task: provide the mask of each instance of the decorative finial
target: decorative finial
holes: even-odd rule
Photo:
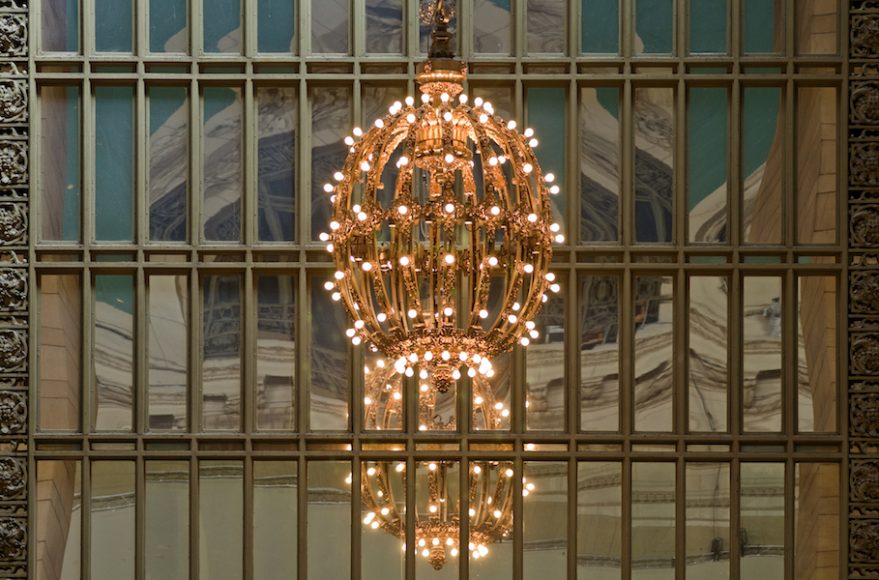
[[[447,10],[445,4],[445,0],[436,0],[433,11],[433,30],[431,34],[431,43],[429,53],[429,58],[434,58],[453,59],[455,56],[451,41],[453,37],[449,31],[450,14]]]

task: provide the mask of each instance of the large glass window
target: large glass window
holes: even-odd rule
[[[846,319],[840,311],[847,267],[841,196],[843,110],[841,2],[785,0],[476,0],[456,3],[450,26],[468,67],[468,94],[491,102],[497,114],[533,131],[540,169],[554,175],[553,210],[568,239],[552,257],[560,293],[552,295],[535,321],[540,337],[494,360],[495,375],[440,394],[423,391],[418,378],[386,379],[392,362],[346,340],[350,320],[323,286],[336,269],[317,240],[328,224],[332,204],[323,187],[343,165],[354,126],[368,127],[416,88],[412,74],[427,48],[430,26],[427,0],[37,0],[32,95],[32,344],[33,466],[31,551],[38,579],[341,580],[504,580],[812,579],[840,577],[845,408],[841,384]]]

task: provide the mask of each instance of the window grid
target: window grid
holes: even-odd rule
[[[621,577],[632,578],[632,464],[638,462],[672,462],[675,466],[675,578],[685,577],[686,466],[702,462],[730,464],[730,490],[737,490],[741,462],[784,462],[786,514],[793,513],[795,467],[802,461],[840,464],[840,494],[845,480],[846,409],[838,387],[836,433],[796,433],[796,362],[783,362],[784,412],[781,433],[744,433],[740,414],[742,370],[737,362],[742,334],[742,281],[750,273],[782,276],[784,352],[796,352],[796,279],[804,273],[836,278],[838,320],[845,304],[840,284],[846,273],[843,207],[838,201],[835,244],[796,244],[795,148],[796,89],[801,86],[835,86],[838,112],[847,101],[841,56],[684,56],[688,35],[674,34],[676,57],[633,56],[633,1],[621,2],[621,56],[585,57],[569,49],[580,44],[580,13],[575,1],[568,5],[567,56],[524,55],[527,39],[524,0],[513,7],[514,57],[494,57],[472,54],[472,5],[460,6],[461,48],[471,67],[470,86],[512,85],[516,120],[525,120],[528,87],[555,86],[565,89],[567,118],[565,187],[568,239],[577,239],[581,199],[579,194],[579,94],[581,87],[614,86],[621,89],[620,216],[622,237],[618,243],[574,244],[556,252],[554,270],[565,276],[565,319],[569,328],[580,328],[580,278],[585,275],[619,275],[623,307],[619,310],[621,372],[619,432],[579,432],[580,346],[569,332],[564,340],[565,428],[552,433],[525,429],[525,360],[520,348],[514,356],[511,430],[499,433],[470,431],[469,390],[464,382],[457,400],[459,432],[420,434],[412,430],[417,413],[414,397],[405,397],[409,430],[399,433],[365,432],[361,423],[362,399],[349,385],[349,430],[322,432],[301,429],[310,422],[308,398],[310,319],[310,275],[322,280],[330,271],[327,257],[310,239],[312,177],[310,152],[312,112],[308,96],[312,87],[341,86],[351,88],[351,118],[361,118],[364,85],[403,81],[411,93],[418,55],[417,15],[404,3],[406,56],[380,57],[365,54],[364,0],[355,0],[349,18],[355,56],[266,56],[256,54],[255,0],[244,0],[244,56],[198,54],[203,22],[199,0],[190,1],[191,56],[148,54],[147,2],[136,2],[136,56],[94,53],[94,4],[83,0],[82,41],[86,56],[37,53],[29,61],[35,132],[40,135],[40,88],[60,83],[81,87],[82,168],[81,243],[41,242],[31,246],[32,288],[46,275],[73,272],[83,275],[82,321],[94,320],[94,276],[123,273],[135,277],[135,343],[147,343],[147,277],[160,274],[186,275],[189,288],[188,431],[165,436],[146,431],[147,352],[135,348],[134,433],[92,433],[92,365],[82,364],[81,434],[39,432],[37,412],[31,415],[32,464],[51,459],[82,460],[82,514],[91,513],[91,466],[101,458],[136,461],[135,578],[144,578],[145,462],[160,459],[189,461],[189,577],[199,578],[199,461],[213,459],[242,461],[244,523],[253,519],[253,465],[259,460],[296,460],[298,488],[298,577],[306,578],[307,461],[323,459],[350,460],[354,475],[363,461],[405,459],[409,474],[418,460],[461,460],[460,486],[467,484],[467,462],[479,459],[510,460],[520,475],[524,462],[550,460],[567,462],[567,578],[577,578],[577,463],[599,460],[621,463]],[[785,107],[784,222],[782,244],[745,244],[742,234],[740,127],[743,88],[754,86],[781,86]],[[728,244],[686,243],[686,93],[693,86],[726,87],[729,99]],[[148,89],[169,84],[189,88],[189,243],[150,242],[146,201]],[[728,276],[731,291],[728,297],[728,432],[713,434],[687,432],[687,280],[693,275]],[[240,432],[201,433],[202,398],[193,386],[201,384],[202,284],[205,275],[241,275],[243,319],[242,368],[244,379]],[[243,147],[242,244],[207,243],[201,240],[202,118],[201,94],[209,86],[243,87]],[[135,88],[135,240],[131,243],[97,243],[88,232],[95,232],[94,88],[119,84]],[[296,283],[296,432],[262,433],[255,430],[256,275],[292,275]],[[652,245],[633,241],[634,89],[648,86],[674,89],[674,132],[673,243]],[[633,288],[635,275],[661,275],[673,278],[674,375],[673,430],[667,433],[634,431]],[[292,85],[297,92],[296,242],[258,242],[255,185],[257,177],[256,88]],[[351,485],[351,578],[361,577],[360,488]],[[524,577],[521,481],[516,478],[514,495],[513,578]],[[311,18],[307,1],[296,7],[298,54],[309,54]],[[794,1],[786,2],[785,55],[795,55]],[[253,535],[243,523],[243,577],[252,578]],[[407,543],[413,545],[415,478],[407,478]],[[730,578],[740,578],[741,541],[730,532]],[[90,570],[89,517],[82,518],[82,577]],[[350,386],[362,382],[362,352],[348,357]],[[729,22],[731,55],[740,55],[740,21],[734,16]],[[729,531],[739,529],[739,493],[730,493]],[[404,443],[403,454],[365,449],[371,443]],[[82,325],[82,352],[93,352],[92,322]],[[687,30],[685,1],[675,0],[677,30]],[[794,545],[795,523],[788,517],[784,532],[786,548]],[[781,67],[781,74],[751,74],[747,66]],[[786,549],[785,578],[794,578],[794,551]],[[729,451],[693,451],[691,445],[729,445]],[[415,578],[416,558],[407,553],[405,578]],[[183,63],[188,72],[170,75],[159,67]],[[426,443],[458,443],[457,450],[428,449]],[[241,73],[212,73],[210,66],[237,66]],[[707,65],[726,68],[722,75],[694,72]],[[837,162],[836,191],[842,191],[844,165]],[[479,451],[487,443],[509,445],[505,451]],[[471,562],[459,558],[460,578],[467,578]],[[843,142],[845,124],[837,113],[837,143]],[[741,14],[741,0],[730,0],[730,15]],[[110,65],[131,67],[129,72],[101,72]],[[558,450],[528,449],[530,445],[563,445]],[[842,324],[837,324],[837,345],[845,344]],[[847,544],[839,537],[840,571]],[[642,445],[669,446],[660,451],[640,451]],[[33,159],[40,159],[39,138],[33,141]],[[31,212],[33,223],[40,224],[39,203]],[[39,171],[33,171],[34,189],[40,192]],[[709,257],[722,257],[723,262],[699,263]],[[775,263],[754,263],[764,257],[778,258]],[[32,50],[40,41],[38,33],[31,35]],[[293,66],[291,74],[270,66]],[[462,512],[467,509],[467,495],[462,493]],[[841,495],[839,514],[847,512]],[[173,441],[180,449],[161,448]]]

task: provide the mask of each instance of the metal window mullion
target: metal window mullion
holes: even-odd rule
[[[83,445],[83,455],[81,463],[81,538],[80,544],[81,556],[81,576],[82,580],[91,580],[91,517],[92,513],[91,504],[92,497],[91,472],[91,463],[89,455],[89,446],[86,440]]]
[[[190,83],[188,101],[190,107],[189,128],[189,176],[188,199],[189,218],[188,231],[188,241],[194,248],[199,246],[202,239],[201,215],[202,199],[202,187],[201,138],[201,94],[197,76],[198,65],[193,62],[190,67],[192,76]],[[197,261],[194,253],[192,258],[194,265]]]
[[[511,0],[511,6],[515,5],[516,8],[513,13],[514,36],[513,49],[512,53],[516,61],[516,74],[521,76],[521,60],[527,51],[527,6],[528,0]]]
[[[349,41],[352,53],[355,59],[355,67],[357,66],[359,59],[364,57],[366,52],[366,6],[369,0],[349,0],[353,5],[353,10],[349,19]],[[352,4],[349,4],[350,11]]]
[[[243,528],[242,532],[243,536],[243,580],[254,580],[254,482],[254,463],[250,439],[247,444],[248,452],[243,461],[244,476],[243,487],[243,521],[239,523]]]
[[[258,142],[259,136],[258,129],[259,117],[252,74],[248,74],[243,87],[242,136],[243,140],[242,179],[242,190],[240,214],[242,218],[242,230],[240,234],[245,246],[249,250],[258,242],[257,219],[259,206],[258,159]],[[252,63],[247,63],[248,68],[252,67]]]
[[[729,463],[730,467],[729,471],[730,479],[729,485],[730,497],[729,515],[730,519],[729,536],[730,540],[729,553],[729,576],[730,580],[739,580],[740,574],[740,537],[739,530],[741,529],[740,518],[740,462],[736,455],[737,449],[733,448],[733,456]]]
[[[194,261],[189,276],[189,311],[188,322],[190,331],[188,336],[189,354],[189,382],[188,394],[189,400],[189,432],[198,434],[202,429],[202,389],[201,385],[202,365],[201,341],[202,327],[201,322],[202,318],[201,311],[201,282],[199,272]]]
[[[688,88],[680,66],[673,91],[674,105],[673,121],[674,129],[673,134],[672,183],[672,238],[671,245],[679,250],[689,245],[689,216],[687,166],[687,114]],[[679,257],[676,262],[680,263]]]
[[[240,411],[242,420],[240,428],[246,434],[253,434],[256,430],[256,397],[257,375],[256,330],[257,307],[256,286],[252,270],[249,265],[243,272],[243,279],[244,294],[241,298],[241,314],[239,318],[239,322],[242,335],[240,352],[241,360],[241,407]]]
[[[296,396],[295,417],[296,415],[295,427],[299,440],[297,449],[302,450],[302,433],[306,431],[308,424],[308,400],[307,387],[309,383],[309,357],[310,337],[308,333],[309,329],[310,307],[311,300],[308,290],[307,270],[300,267],[297,271],[296,281],[297,285],[297,292],[294,315],[296,322],[295,334],[297,341],[296,345],[297,363],[294,370],[296,374],[295,392]]]
[[[319,2],[325,0],[301,0],[299,5],[300,9],[299,14],[299,25],[300,36],[299,47],[301,56],[309,56],[312,54],[311,47],[311,37],[312,33],[311,26],[311,6],[313,2]],[[304,63],[301,63],[303,67],[308,66]]]
[[[146,508],[145,493],[145,464],[142,452],[142,440],[137,441],[138,452],[135,458],[135,576],[135,580],[143,580],[145,577],[145,553],[146,521],[145,512]]]
[[[190,14],[189,23],[192,45],[190,54],[193,56],[193,65],[194,69],[193,74],[196,74],[197,70],[195,59],[204,56],[203,18],[202,11],[202,0],[189,0]]]
[[[407,446],[407,455],[405,459],[406,466],[404,483],[405,489],[405,503],[406,507],[405,518],[405,533],[404,544],[405,550],[404,563],[406,580],[415,580],[416,576],[416,521],[416,462],[411,452],[413,448],[410,434],[410,440]],[[463,543],[459,548],[460,552],[459,557],[464,558],[464,548]],[[408,431],[411,433],[411,423]]]
[[[194,452],[190,457],[189,490],[189,568],[190,580],[199,580],[200,556],[200,546],[199,499],[200,487],[199,466],[197,457]],[[191,449],[195,452],[194,448]]]
[[[675,504],[674,508],[675,514],[675,559],[674,572],[676,580],[684,580],[686,575],[687,558],[686,545],[686,530],[687,524],[686,501],[686,464],[682,458],[683,442],[678,442],[678,458],[675,462],[675,485],[674,490]]]
[[[795,506],[796,464],[789,454],[783,464],[785,465],[784,474],[784,543],[783,555],[784,563],[784,580],[796,580],[795,575],[795,548],[794,539],[795,535],[796,515]],[[793,450],[788,445],[787,449],[788,453]]]
[[[81,297],[82,319],[81,332],[82,348],[80,353],[81,367],[80,371],[81,383],[81,402],[80,417],[82,434],[87,438],[92,430],[91,408],[94,394],[92,389],[93,367],[93,359],[86,354],[91,352],[93,341],[93,334],[92,330],[94,325],[93,316],[93,277],[88,262],[84,262],[84,266],[81,278],[82,289]],[[83,444],[88,445],[87,441]]]
[[[578,463],[574,457],[570,457],[566,462],[567,470],[566,487],[567,511],[567,537],[566,541],[567,561],[567,578],[573,580],[577,578],[577,559],[579,550],[579,546],[577,540],[577,528],[578,502],[577,504]],[[569,452],[574,452],[577,450],[576,445],[569,446]]]
[[[514,461],[514,479],[512,487],[513,495],[513,545],[512,580],[524,580],[524,515],[522,489],[522,480],[524,476],[524,462],[522,456],[522,445],[520,441],[514,447],[516,454]],[[462,544],[462,557],[464,547]],[[467,552],[469,557],[469,548]]]
[[[622,476],[621,486],[622,490],[621,505],[621,580],[630,580],[632,571],[632,490],[632,462],[630,454],[630,443],[626,442],[623,448],[623,455],[621,464]]]
[[[460,507],[459,528],[459,554],[458,558],[459,570],[459,580],[469,580],[470,574],[469,526],[470,522],[469,511],[470,460],[467,454],[467,446],[462,446],[463,455],[459,463],[459,503]]]
[[[134,290],[135,312],[134,330],[135,340],[133,388],[134,386],[133,433],[138,435],[144,433],[148,426],[147,418],[148,412],[146,403],[148,386],[148,358],[147,354],[149,333],[148,332],[148,317],[146,307],[147,300],[144,269],[139,266],[134,275],[135,286]]]

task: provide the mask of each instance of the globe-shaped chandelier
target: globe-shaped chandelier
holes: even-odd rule
[[[418,377],[440,392],[446,392],[465,372],[471,377],[493,375],[492,360],[518,343],[526,346],[539,336],[534,322],[548,291],[560,290],[551,271],[552,243],[565,241],[558,224],[553,222],[549,196],[559,191],[552,174],[543,174],[532,149],[538,144],[531,128],[517,133],[515,121],[504,122],[489,103],[479,98],[470,101],[463,90],[467,67],[451,52],[448,19],[443,0],[437,0],[433,13],[434,28],[429,59],[419,67],[420,104],[411,96],[390,106],[387,114],[365,133],[357,127],[344,141],[350,150],[344,165],[324,187],[334,206],[329,231],[320,235],[336,264],[334,279],[325,283],[334,300],[342,301],[354,323],[346,332],[355,345],[363,343],[391,358],[398,373]]]
[[[468,511],[469,535],[466,542],[460,542],[460,515],[452,484],[457,477],[454,471],[458,464],[453,461],[424,461],[417,466],[426,472],[426,498],[423,505],[415,505],[414,551],[439,571],[449,559],[457,557],[460,551],[466,549],[473,560],[488,556],[491,544],[512,538],[513,520],[514,470],[512,461],[477,461],[469,462]],[[405,517],[403,497],[407,475],[405,463],[389,461],[364,461],[361,465],[361,499],[364,510],[363,525],[370,529],[387,533],[405,540]],[[403,378],[391,365],[378,364],[372,369],[366,368],[366,385],[364,391],[364,422],[366,429],[390,429],[397,425],[403,412],[402,396]],[[477,375],[472,381],[475,427],[497,429],[509,411],[502,403],[494,400],[492,387],[487,378]],[[454,397],[444,397],[433,389],[419,387],[419,428],[434,430],[455,429],[454,421],[444,420],[443,399],[450,399],[450,405],[454,407]],[[523,478],[521,492],[525,497],[535,490],[534,484]]]

